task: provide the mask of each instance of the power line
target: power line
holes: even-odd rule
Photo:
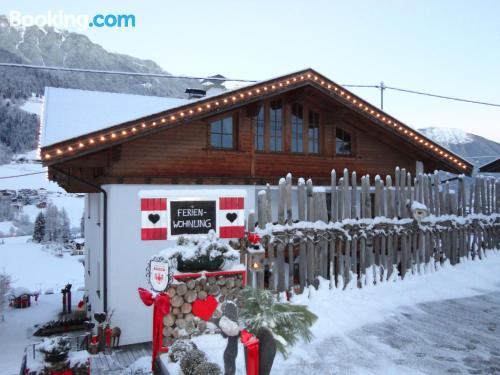
[[[47,172],[43,171],[45,172],[36,172],[24,174],[8,176],[4,176],[0,177],[0,179],[5,179],[21,177],[26,176],[41,174],[45,174]]]
[[[134,72],[118,71],[100,70],[77,68],[35,65],[11,63],[0,63],[0,66],[45,70],[65,71],[98,74],[124,75],[127,76],[138,76],[162,78],[177,79],[193,79],[200,80],[204,79],[222,81],[253,82],[257,82],[256,80],[240,79],[235,79],[223,77],[205,77],[181,75],[171,75],[163,73],[146,73]]]
[[[76,72],[96,74],[105,74],[131,76],[136,76],[151,77],[173,79],[191,79],[200,80],[204,79],[218,81],[229,81],[255,83],[258,80],[240,79],[221,77],[208,77],[181,75],[171,75],[163,73],[149,73],[133,72],[119,71],[99,70],[79,68],[35,65],[12,63],[0,63],[0,66],[45,70],[60,71]],[[341,86],[356,88],[375,88],[381,90],[381,107],[383,107],[383,90],[388,89],[413,94],[426,96],[449,100],[496,107],[500,107],[500,104],[493,103],[476,100],[460,98],[436,94],[413,90],[388,86],[387,86],[382,82],[378,85],[350,84],[345,84]]]
[[[491,103],[487,102],[473,100],[469,99],[459,98],[434,94],[418,91],[412,90],[393,87],[388,86],[384,86],[385,89],[389,89],[408,93],[421,95],[456,101],[464,102],[489,106],[500,107],[500,104]]]

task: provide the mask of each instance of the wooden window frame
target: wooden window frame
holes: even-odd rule
[[[304,154],[306,150],[305,143],[304,139],[305,139],[304,131],[305,129],[305,122],[304,109],[305,107],[303,103],[299,102],[294,102],[290,104],[290,152],[293,154]],[[293,137],[294,130],[293,115],[293,107],[296,105],[301,106],[302,116],[302,150],[298,151],[294,151],[293,148],[294,144]]]
[[[346,124],[336,124],[334,127],[334,138],[335,142],[334,147],[334,157],[339,158],[355,158],[356,156],[356,131]],[[351,151],[349,154],[337,153],[337,130],[339,129],[351,135]]]
[[[238,130],[239,132],[238,123],[238,119],[237,112],[229,113],[223,114],[207,119],[206,128],[207,150],[224,151],[228,152],[229,151],[238,151]],[[213,146],[211,140],[211,123],[218,121],[222,121],[227,118],[232,118],[232,147],[230,148]]]
[[[270,153],[285,153],[285,128],[286,124],[285,119],[285,103],[283,98],[276,98],[276,99],[268,101],[267,106],[267,126],[268,130],[267,137],[267,147],[266,151]],[[271,103],[280,101],[281,107],[281,150],[271,150]]]
[[[252,123],[253,131],[252,135],[253,148],[255,152],[265,152],[266,150],[266,131],[267,125],[266,119],[267,103],[264,102],[260,104],[260,105],[256,115],[252,116]],[[262,149],[258,149],[256,139],[257,135],[257,131],[258,117],[261,110],[262,110],[263,114],[263,124],[262,145]]]
[[[307,132],[307,151],[308,155],[317,156],[321,156],[323,151],[322,142],[322,137],[323,133],[322,130],[322,112],[312,107],[308,107],[307,110],[307,128],[306,126]],[[311,152],[309,149],[309,140],[310,142],[309,136],[310,122],[309,120],[310,116],[309,116],[311,112],[316,113],[318,116],[318,138],[317,142],[318,150],[317,152]]]

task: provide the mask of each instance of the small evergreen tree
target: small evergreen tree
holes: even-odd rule
[[[58,222],[59,220],[59,231],[57,240],[60,242],[65,243],[69,242],[71,236],[70,227],[70,221],[67,212],[63,207],[62,209],[59,213]]]
[[[301,337],[306,342],[310,342],[313,337],[310,328],[317,319],[317,316],[308,310],[306,306],[278,302],[275,295],[268,290],[252,288],[246,288],[241,292],[242,306],[240,310],[240,317],[248,331],[254,334],[258,333],[260,329],[264,327],[269,329],[272,333],[276,342],[277,349],[286,358],[288,355],[288,348],[294,345]]]
[[[36,218],[34,226],[33,236],[33,240],[39,243],[43,241],[45,237],[45,216],[42,211],[40,211]]]

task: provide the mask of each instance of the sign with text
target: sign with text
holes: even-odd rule
[[[217,231],[216,222],[216,200],[210,201],[172,201],[171,203],[170,226],[172,235],[195,234],[206,234],[211,230]]]
[[[214,230],[219,238],[243,238],[245,229],[245,205],[246,191],[239,189],[208,189],[204,188],[199,190],[144,190],[139,192],[139,197],[141,201],[142,229],[142,240],[165,240],[174,239],[178,236],[196,234],[208,234],[209,230]]]

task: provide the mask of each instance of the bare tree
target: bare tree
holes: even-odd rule
[[[0,314],[2,323],[5,319],[4,318],[4,312],[6,305],[7,307],[8,299],[8,295],[10,291],[11,287],[11,279],[10,275],[9,275],[4,272],[0,273]]]

